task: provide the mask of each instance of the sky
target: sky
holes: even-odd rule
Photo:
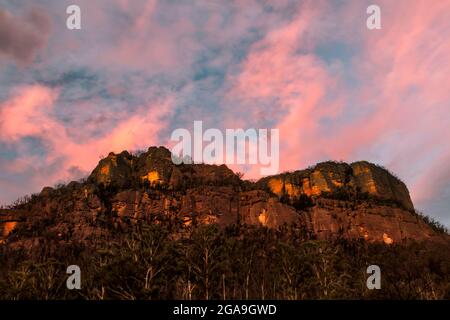
[[[69,0],[0,0],[0,204],[7,204],[24,195],[39,192],[44,186],[79,179],[88,175],[102,157],[111,152],[141,150],[153,145],[169,145],[171,132],[177,128],[192,128],[194,120],[202,120],[204,128],[278,128],[280,133],[280,171],[301,169],[325,160],[352,161],[366,160],[385,166],[407,184],[416,208],[450,227],[450,58],[450,0],[343,1],[170,0]],[[68,30],[66,7],[76,3],[81,9],[81,30]],[[381,8],[381,30],[368,30],[366,8],[373,3]],[[246,178],[259,178],[256,166],[240,167]]]

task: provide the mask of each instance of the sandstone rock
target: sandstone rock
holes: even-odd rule
[[[47,186],[48,187],[44,187],[40,193],[40,195],[46,197],[51,195],[54,191],[55,190],[51,187]]]
[[[219,166],[202,164],[188,165],[183,164],[179,165],[175,165],[172,161],[170,151],[163,147],[150,147],[147,152],[135,157],[125,151],[118,155],[111,153],[105,158],[101,160],[88,179],[88,181],[97,185],[113,186],[119,189],[126,189],[132,186],[137,186],[147,184],[151,186],[158,185],[162,185],[170,187],[171,189],[194,184],[219,184],[230,183],[239,184],[240,180],[236,174],[224,165]]]
[[[362,238],[369,241],[396,243],[409,239],[420,240],[428,240],[439,237],[436,232],[423,222],[421,218],[404,209],[386,206],[368,206],[364,203],[356,206],[346,206],[347,202],[327,199],[318,201],[317,205],[307,210],[303,215],[307,217],[305,221],[309,229],[320,238],[325,239],[341,235],[347,238]]]
[[[136,175],[135,179],[141,182],[147,181],[151,184],[156,184],[158,183],[169,184],[174,165],[171,159],[171,154],[169,150],[163,147],[150,147],[147,152],[140,155],[136,162],[135,168],[133,168]]]
[[[111,152],[106,158],[102,159],[89,177],[88,180],[98,185],[111,186],[122,188],[129,186],[131,181],[133,180],[132,172],[133,158],[128,152],[125,151],[117,155]]]
[[[384,200],[391,200],[400,203],[405,209],[412,210],[414,209],[408,190],[404,183],[384,169],[368,162],[362,161],[353,163],[351,165],[344,163],[328,162],[320,163],[311,169],[301,170],[290,173],[286,173],[261,179],[257,184],[262,188],[267,188],[280,197],[284,195],[294,198],[302,194],[309,196],[319,196],[324,193],[330,193],[343,190],[351,194],[356,194],[366,193]]]
[[[239,177],[225,165],[187,164],[176,165],[172,163],[170,151],[163,147],[152,147],[139,156],[134,156],[125,151],[119,154],[111,153],[99,163],[85,183],[71,183],[67,187],[56,190],[48,187],[44,188],[38,198],[29,205],[25,211],[15,210],[0,210],[0,235],[5,239],[15,227],[24,225],[30,230],[41,223],[47,224],[52,221],[48,229],[62,239],[69,239],[82,242],[95,241],[96,237],[112,237],[110,229],[103,227],[106,222],[122,227],[140,220],[150,222],[157,216],[165,215],[179,218],[186,226],[215,223],[221,226],[243,223],[274,228],[293,223],[321,239],[326,239],[340,236],[352,239],[359,238],[391,244],[410,239],[419,240],[432,240],[440,237],[424,220],[412,212],[413,206],[406,186],[386,170],[367,162],[344,163],[328,162],[321,163],[311,168],[264,178],[255,183],[241,181]],[[289,206],[285,200],[298,197],[305,194],[313,199],[307,207]],[[352,197],[359,194],[368,194],[377,198],[401,203],[402,207],[382,202],[371,202]],[[352,199],[340,200],[332,199],[324,195],[342,190],[351,195]],[[24,239],[24,245],[29,246],[39,242]],[[106,191],[99,185],[115,187]]]
[[[406,209],[413,210],[414,208],[407,188],[405,184],[386,170],[380,167],[362,160],[361,162],[356,162],[351,164],[353,171],[353,179],[355,186],[363,192],[368,192],[368,193],[379,197],[383,199],[395,200],[401,203]]]
[[[291,197],[296,197],[301,194],[305,194],[308,196],[318,196],[324,192],[330,192],[334,191],[338,188],[349,184],[351,177],[351,167],[347,164],[343,163],[326,162],[318,164],[312,168],[297,171],[263,178],[256,183],[262,188],[267,188],[280,197],[285,194]]]

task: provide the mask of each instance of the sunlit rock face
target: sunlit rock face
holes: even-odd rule
[[[350,239],[364,239],[371,242],[382,242],[389,244],[401,242],[408,239],[421,240],[435,239],[437,235],[420,217],[402,208],[382,205],[378,206],[362,203],[355,205],[351,202],[317,198],[315,205],[305,210],[299,211],[288,205],[281,203],[278,198],[260,190],[255,190],[242,192],[230,187],[219,187],[210,186],[189,189],[186,193],[174,193],[163,196],[149,196],[145,193],[134,191],[125,191],[118,194],[112,199],[113,209],[117,211],[119,217],[133,220],[146,219],[159,213],[178,216],[190,226],[193,222],[202,224],[216,223],[222,226],[238,223],[276,228],[294,223],[299,227],[304,226],[306,230],[320,239],[330,239],[340,236]]]
[[[395,200],[399,202],[407,209],[414,209],[408,190],[405,184],[386,170],[380,167],[370,163],[363,161],[361,162],[356,162],[351,164],[351,168],[353,169],[353,177],[354,185],[362,191],[379,197],[385,199]]]
[[[135,160],[135,165],[132,169],[134,174],[132,179],[139,181],[143,181],[147,180],[151,184],[157,183],[164,184],[168,184],[175,166],[172,162],[171,158],[171,154],[169,150],[163,147],[150,147],[148,151],[138,156]]]
[[[101,184],[105,186],[125,187],[129,186],[132,177],[133,157],[127,152],[125,151],[119,154],[110,153],[107,157],[101,160],[90,176],[89,180],[96,184],[100,185]]]
[[[404,183],[384,169],[368,162],[362,161],[349,164],[343,163],[329,162],[319,163],[315,167],[268,177],[261,179],[257,184],[263,188],[267,188],[272,192],[280,197],[284,195],[294,198],[302,194],[309,196],[319,196],[324,193],[330,193],[343,190],[351,194],[360,194],[365,193],[387,200],[393,200],[399,202],[405,208],[412,211],[414,208],[407,189]]]
[[[4,239],[14,231],[20,221],[23,220],[24,212],[19,210],[19,211],[14,210],[0,209],[0,240]]]
[[[101,160],[88,179],[89,181],[98,185],[111,186],[121,189],[143,185],[147,183],[150,185],[160,185],[173,189],[182,186],[187,183],[201,183],[205,184],[230,183],[238,184],[240,180],[236,174],[224,165],[219,166],[203,164],[187,165],[183,164],[179,165],[175,165],[172,161],[170,151],[163,147],[150,147],[148,151],[136,156],[130,155],[126,150],[119,154],[110,153],[107,157]]]
[[[351,167],[347,164],[343,163],[326,162],[315,165],[315,167],[263,178],[256,183],[262,188],[267,187],[278,196],[287,195],[291,197],[296,197],[302,194],[309,196],[318,196],[324,192],[330,192],[349,184],[351,176]]]
[[[5,222],[3,228],[2,237],[7,237],[14,229],[17,224],[17,222],[15,221],[11,221],[9,222]]]
[[[101,160],[86,182],[72,182],[61,188],[45,187],[35,199],[18,210],[0,210],[0,234],[2,242],[12,238],[21,243],[18,230],[25,228],[35,238],[24,241],[28,247],[34,243],[39,246],[39,226],[46,225],[46,231],[56,235],[62,241],[88,242],[99,237],[114,237],[114,230],[107,225],[126,229],[130,224],[140,221],[150,222],[161,216],[174,218],[187,227],[205,224],[217,224],[224,227],[234,224],[244,224],[276,228],[286,225],[294,226],[319,239],[327,239],[339,237],[379,242],[389,245],[402,242],[409,239],[418,240],[440,239],[440,235],[411,210],[413,206],[406,186],[386,170],[368,162],[356,162],[351,164],[332,162],[320,163],[311,168],[264,178],[256,183],[242,180],[225,165],[187,164],[176,165],[172,163],[170,151],[163,147],[152,147],[138,155],[132,155],[125,151],[119,154],[110,153],[107,157]],[[306,197],[307,206],[290,201]]]
[[[398,243],[408,239],[421,240],[437,239],[438,235],[418,216],[402,208],[379,205],[376,206],[365,203],[354,204],[349,202],[329,199],[318,199],[315,206],[311,207],[302,214],[303,220],[308,227],[318,238],[327,239],[337,236],[342,236],[346,238],[357,239],[361,238],[371,242],[383,242],[387,244]]]
[[[263,191],[258,190],[242,192],[231,187],[225,187],[206,186],[189,189],[184,193],[173,193],[163,196],[157,194],[150,196],[148,194],[137,191],[122,191],[112,199],[112,207],[119,217],[135,220],[147,220],[159,214],[176,215],[188,224],[195,223],[217,223],[223,226],[239,223],[244,223],[252,225],[260,225],[273,228],[283,225],[300,221],[298,213],[291,207],[281,203],[274,197]]]

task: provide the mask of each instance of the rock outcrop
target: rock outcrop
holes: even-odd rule
[[[14,210],[0,209],[0,242],[4,239],[16,228],[17,224],[23,221],[24,221],[26,212],[19,210]]]
[[[261,179],[257,184],[262,188],[267,188],[280,197],[284,195],[294,198],[304,194],[308,196],[320,196],[325,193],[332,193],[342,191],[355,195],[362,194],[367,194],[385,200],[395,201],[402,205],[405,209],[410,210],[414,209],[408,190],[405,184],[385,169],[365,161],[361,161],[350,164],[331,162],[326,162],[318,164],[312,168],[268,177]]]
[[[117,155],[111,152],[107,157],[101,160],[90,176],[89,180],[98,185],[110,186],[114,186],[120,188],[124,188],[129,187],[132,180],[133,170],[132,172],[134,158],[126,151],[125,151]]]
[[[158,185],[167,187],[170,189],[181,187],[187,183],[208,184],[239,183],[239,177],[224,165],[219,166],[202,164],[188,165],[183,164],[179,165],[175,165],[172,161],[170,151],[163,147],[150,147],[147,152],[142,153],[138,156],[132,156],[126,150],[119,154],[110,153],[106,158],[102,159],[87,180],[97,185],[109,186],[119,189],[123,189],[145,185]]]
[[[0,210],[0,234],[4,241],[20,224],[30,237],[41,237],[36,226],[45,226],[45,232],[54,234],[57,238],[75,241],[90,241],[98,237],[114,237],[107,224],[122,227],[137,221],[152,221],[158,216],[176,217],[185,226],[215,223],[221,226],[242,223],[277,228],[283,225],[293,225],[320,239],[327,239],[335,237],[358,238],[390,244],[408,240],[430,240],[448,237],[438,233],[413,211],[413,205],[405,184],[381,167],[364,161],[350,164],[330,162],[321,163],[311,168],[264,178],[256,183],[243,181],[225,165],[220,166],[200,164],[178,165],[172,164],[170,151],[162,147],[152,147],[136,157],[125,151],[119,154],[111,153],[101,161],[84,183],[73,182],[62,188],[56,189],[47,187],[30,202],[15,210]],[[306,205],[298,205],[298,201],[306,200]]]
[[[419,240],[439,239],[438,234],[427,225],[420,216],[402,208],[383,205],[374,206],[363,202],[355,205],[349,202],[330,199],[318,199],[315,206],[307,210],[305,222],[308,226],[307,229],[309,230],[319,238],[326,239],[332,238],[339,234],[347,238],[361,238],[370,241],[382,242],[389,244],[401,242],[408,239]]]

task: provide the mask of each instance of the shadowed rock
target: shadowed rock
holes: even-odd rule
[[[414,209],[408,190],[405,184],[386,170],[380,167],[365,161],[361,161],[350,164],[331,162],[320,163],[312,168],[263,178],[257,182],[259,187],[268,189],[280,197],[286,195],[292,198],[298,197],[302,194],[309,196],[320,196],[326,193],[345,192],[351,195],[366,194],[385,200],[390,200],[400,203],[405,209],[410,210]]]
[[[175,217],[186,226],[215,223],[221,226],[242,223],[277,228],[285,224],[294,224],[320,239],[326,239],[342,236],[348,238],[360,238],[370,241],[378,241],[390,244],[410,239],[417,240],[435,240],[449,237],[439,233],[414,212],[409,193],[404,183],[383,168],[365,161],[350,164],[333,162],[320,163],[308,169],[266,177],[255,183],[243,181],[225,165],[187,164],[176,165],[172,163],[170,151],[163,147],[150,147],[148,151],[136,156],[124,151],[119,154],[111,153],[99,163],[85,183],[71,183],[67,186],[55,189],[47,187],[36,197],[14,210],[0,211],[0,235],[4,238],[11,234],[19,226],[32,231],[33,237],[38,237],[40,225],[48,225],[45,232],[52,232],[62,239],[69,239],[82,242],[101,237],[115,237],[108,225],[123,226],[138,221],[152,221],[155,216]],[[10,236],[18,245],[23,242],[28,246],[38,242]]]

